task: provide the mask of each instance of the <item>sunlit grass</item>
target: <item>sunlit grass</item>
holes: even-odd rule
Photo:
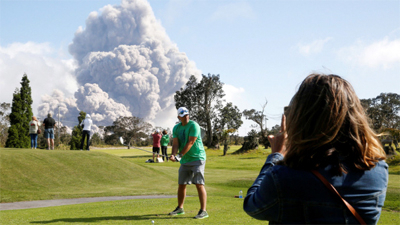
[[[115,149],[93,150],[89,152],[79,151],[10,150],[0,149],[0,157],[1,181],[0,186],[2,201],[15,201],[41,199],[74,198],[78,197],[128,195],[161,194],[176,195],[179,163],[170,162],[158,163],[146,163],[145,161],[152,157],[151,153],[132,148],[133,149]],[[200,221],[191,219],[199,210],[199,204],[196,188],[192,185],[188,186],[187,193],[188,197],[185,203],[185,215],[178,217],[170,217],[166,215],[169,211],[176,207],[176,199],[146,199],[93,203],[54,207],[20,210],[0,211],[0,224],[18,224],[51,223],[64,224],[68,223],[81,224],[146,224],[153,220],[158,224],[265,224],[265,222],[255,220],[245,214],[242,208],[242,199],[233,198],[241,189],[245,193],[254,181],[270,150],[261,149],[238,155],[231,155],[241,146],[232,146],[225,157],[222,150],[207,150],[207,160],[205,173],[208,198],[208,211],[211,217]],[[390,165],[389,187],[386,200],[379,224],[400,224],[399,194],[400,178],[397,172],[399,166],[396,160],[391,160]],[[142,149],[151,151],[150,147]]]

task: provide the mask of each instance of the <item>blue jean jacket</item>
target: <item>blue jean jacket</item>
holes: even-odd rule
[[[261,220],[268,220],[272,224],[304,224],[308,223],[319,224],[358,224],[358,222],[340,199],[326,188],[324,185],[315,175],[308,171],[292,169],[285,166],[274,165],[284,157],[279,153],[274,153],[269,155],[258,177],[248,191],[244,201],[244,209],[247,214],[254,218]],[[385,198],[388,180],[388,165],[383,161],[379,161],[373,169],[366,171],[357,170],[353,167],[345,165],[349,172],[341,176],[333,176],[329,175],[330,166],[318,170],[336,189],[340,193],[342,197],[352,205],[361,216],[367,224],[377,224]]]

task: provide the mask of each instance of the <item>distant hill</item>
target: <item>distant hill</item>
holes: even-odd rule
[[[10,202],[49,199],[56,199],[86,197],[108,196],[164,194],[175,194],[176,190],[176,179],[169,179],[150,168],[136,164],[120,157],[100,152],[86,151],[54,151],[23,149],[0,149],[0,189],[1,197],[0,202]]]

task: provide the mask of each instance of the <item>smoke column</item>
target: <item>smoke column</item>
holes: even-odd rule
[[[196,68],[195,63],[189,60],[185,53],[179,51],[177,47],[169,38],[165,30],[156,19],[149,3],[144,0],[122,0],[120,7],[108,5],[101,9],[100,13],[92,12],[87,19],[85,28],[79,27],[75,34],[73,41],[69,47],[69,51],[78,64],[75,74],[79,88],[75,94],[75,104],[68,104],[63,112],[65,117],[71,117],[76,111],[81,110],[91,114],[95,123],[99,125],[109,125],[120,116],[138,116],[150,121],[154,119],[157,113],[173,106],[173,94],[183,86],[191,75],[200,76],[201,72]],[[48,110],[54,110],[50,105],[54,104],[48,95],[39,107],[39,114],[42,116],[47,114]],[[76,120],[77,115],[73,115],[73,120]]]

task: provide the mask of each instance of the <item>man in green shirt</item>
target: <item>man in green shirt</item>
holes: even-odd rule
[[[178,205],[175,210],[168,214],[171,215],[177,215],[184,214],[183,206],[186,195],[186,185],[194,183],[196,186],[199,197],[201,209],[194,218],[197,219],[201,219],[209,217],[206,211],[207,194],[205,188],[204,171],[206,158],[206,154],[202,143],[200,126],[195,122],[189,119],[189,111],[184,107],[180,107],[178,110],[178,118],[181,122],[173,127],[173,142],[172,151],[170,159],[172,162],[177,160],[175,156],[178,152],[182,157],[180,161],[181,165],[179,169],[178,190]]]

